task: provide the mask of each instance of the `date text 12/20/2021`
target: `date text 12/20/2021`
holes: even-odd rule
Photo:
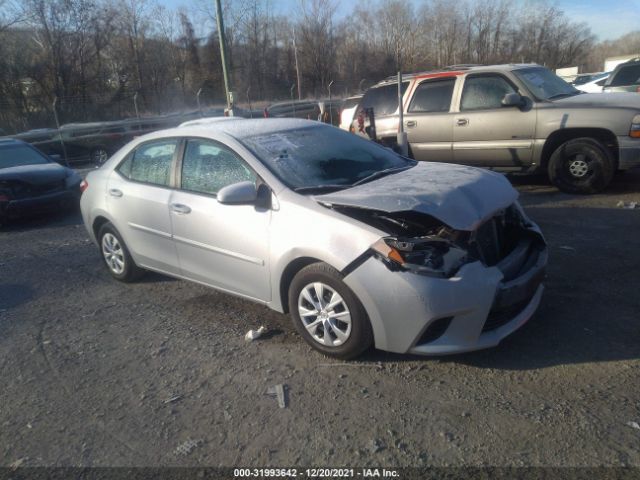
[[[349,477],[374,478],[399,478],[398,470],[382,468],[309,468],[302,469],[290,468],[238,468],[234,470],[234,477],[239,478],[333,478],[345,478]]]

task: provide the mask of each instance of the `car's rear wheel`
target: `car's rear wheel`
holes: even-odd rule
[[[92,150],[90,154],[91,160],[96,166],[100,166],[105,163],[108,159],[108,153],[106,149],[100,147]]]
[[[99,230],[98,236],[102,257],[111,275],[119,281],[130,282],[139,278],[145,272],[137,266],[133,260],[125,244],[120,235],[112,224],[107,222]]]
[[[312,347],[326,355],[342,359],[350,359],[360,355],[373,344],[373,336],[370,324],[363,306],[356,296],[344,282],[340,273],[325,263],[314,263],[304,268],[294,277],[289,290],[289,309],[294,325],[301,335]]]
[[[615,172],[615,162],[609,150],[598,141],[590,138],[577,138],[564,143],[552,153],[548,166],[548,174],[551,182],[561,190],[568,193],[589,194],[598,192],[604,189],[611,181]]]

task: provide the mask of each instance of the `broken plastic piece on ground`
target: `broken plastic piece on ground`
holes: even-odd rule
[[[626,209],[635,209],[639,207],[639,203],[637,202],[631,202],[627,203],[623,201],[619,201],[616,205],[618,207]]]
[[[175,402],[181,399],[182,397],[182,395],[175,395],[163,401],[163,403],[165,403],[166,404]]]
[[[278,403],[280,408],[286,408],[287,406],[286,389],[286,385],[280,384],[276,384],[278,385],[273,386],[268,389],[267,394],[273,396],[277,397]]]
[[[267,328],[264,326],[262,326],[256,330],[250,330],[246,333],[245,338],[246,341],[252,341],[259,338],[265,333],[267,332]]]
[[[184,456],[188,455],[197,447],[203,443],[203,440],[196,440],[188,439],[177,447],[176,448],[174,453],[177,455],[184,455]]]
[[[628,423],[627,421],[627,425],[635,429],[640,430],[640,424],[637,424],[639,423],[633,421],[629,421]]]

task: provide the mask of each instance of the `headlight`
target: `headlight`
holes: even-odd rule
[[[640,114],[637,114],[632,120],[632,122],[630,130],[629,135],[630,136],[634,138],[640,138]]]
[[[382,238],[372,245],[371,249],[379,255],[377,256],[391,267],[407,270],[416,273],[446,278],[450,277],[456,273],[461,266],[469,260],[467,252],[446,240],[433,237],[424,237],[412,239],[400,239],[387,237]]]

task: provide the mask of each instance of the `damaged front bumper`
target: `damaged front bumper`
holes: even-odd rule
[[[544,288],[542,284],[548,256],[546,245],[537,227],[531,226],[530,236],[524,236],[513,251],[494,266],[487,267],[479,261],[466,264],[451,278],[438,278],[405,271],[393,271],[372,255],[343,279],[362,302],[372,325],[376,347],[387,351],[431,355],[458,353],[492,347],[527,322],[538,307]]]

